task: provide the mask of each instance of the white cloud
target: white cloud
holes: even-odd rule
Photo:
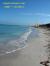
[[[50,17],[50,14],[40,13],[22,13],[22,15],[34,15],[32,16],[36,15],[39,16]]]
[[[36,13],[35,15],[43,16],[48,17],[50,17],[50,14],[40,13]]]

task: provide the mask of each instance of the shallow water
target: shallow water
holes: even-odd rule
[[[25,45],[26,47],[26,42],[32,38],[34,37],[34,38],[38,36],[38,31],[36,29],[26,26],[12,25],[0,25],[0,56],[3,55],[8,54],[14,52],[19,49],[24,47]]]

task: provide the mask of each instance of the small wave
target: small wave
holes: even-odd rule
[[[13,53],[17,51],[27,47],[29,45],[25,45],[24,47],[16,49],[17,50],[7,51],[3,54],[0,54],[0,56],[2,56],[8,54]]]
[[[5,52],[5,54],[9,54],[18,50],[20,50],[26,47],[27,47],[27,45],[21,48],[19,48],[15,50]]]
[[[13,51],[8,51],[4,54],[8,54],[16,51],[17,50],[11,50]]]
[[[27,40],[28,37],[32,31],[30,28],[29,31],[24,34],[24,35],[19,39],[23,41],[24,39],[24,41]]]
[[[8,44],[14,45],[19,47],[18,48],[14,50],[8,51],[7,50],[4,54],[0,54],[2,55],[9,54],[14,52],[18,50],[22,50],[21,49],[26,47],[27,46],[26,41],[29,35],[31,34],[32,30],[33,29],[29,29],[28,32],[24,33],[24,35],[22,35],[19,39],[15,41],[16,40],[8,42]]]

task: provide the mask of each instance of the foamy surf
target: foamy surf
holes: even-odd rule
[[[21,40],[24,41],[26,41],[28,37],[32,31],[30,28],[29,31],[23,34],[25,35],[21,36],[21,39],[20,37],[19,42],[21,42]]]
[[[23,35],[17,40],[11,41],[7,43],[13,45],[14,45],[18,47],[18,48],[14,50],[14,49],[10,51],[6,51],[5,53],[0,55],[0,56],[3,55],[13,53],[18,50],[20,50],[26,47],[27,46],[26,41],[29,35],[31,34],[32,30],[33,29],[29,29],[28,32],[24,33],[24,35]]]

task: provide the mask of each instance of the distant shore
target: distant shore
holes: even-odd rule
[[[43,27],[50,28],[50,23],[46,24],[39,25],[39,27]]]
[[[35,28],[50,28],[50,23],[46,24],[34,25]]]

